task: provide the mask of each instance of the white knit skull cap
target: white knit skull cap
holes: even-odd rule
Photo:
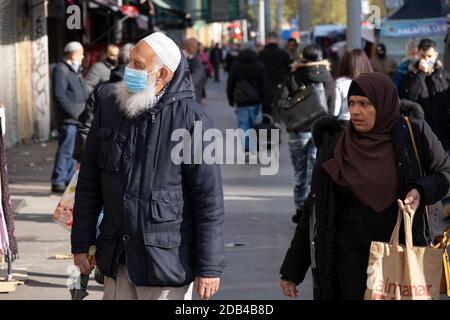
[[[167,68],[173,72],[175,72],[181,60],[181,54],[180,50],[173,40],[168,37],[160,32],[155,32],[146,37],[141,40],[145,41],[153,50]]]

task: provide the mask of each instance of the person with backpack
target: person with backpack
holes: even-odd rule
[[[311,127],[314,117],[305,121],[315,113],[317,118],[321,114],[331,113],[335,105],[335,86],[333,78],[329,70],[329,62],[323,59],[322,50],[318,45],[313,44],[304,48],[301,62],[292,64],[292,71],[289,76],[287,81],[291,83],[290,88],[289,99],[290,103],[296,104],[296,101],[300,101],[298,105],[299,111],[295,111],[296,105],[291,105],[286,109],[279,110],[280,116],[287,126],[289,137],[288,143],[291,156],[292,163],[294,167],[294,199],[296,207],[296,213],[292,218],[293,223],[297,223],[303,212],[303,206],[307,196],[313,168],[316,157],[316,148],[312,140]],[[312,94],[308,95],[308,90],[314,90],[318,100],[310,102],[306,96],[312,97]],[[311,108],[307,113],[300,110],[307,110],[307,107]],[[294,125],[302,123],[304,125]]]
[[[250,46],[244,45],[239,54],[237,59],[231,66],[227,84],[227,95],[230,106],[237,106],[236,110],[239,128],[245,132],[256,125],[257,118],[261,110],[261,104],[266,102],[268,98],[267,93],[268,81],[268,77],[266,69],[262,62],[259,61],[256,53]],[[249,142],[245,133],[244,135],[244,148],[246,152],[249,151]]]
[[[269,32],[266,40],[266,44],[260,52],[258,56],[260,61],[264,64],[267,70],[269,82],[268,93],[269,96],[266,104],[262,106],[263,113],[268,114],[273,116],[277,122],[279,120],[275,110],[273,110],[273,103],[279,93],[281,87],[284,79],[289,74],[290,66],[292,62],[287,51],[280,48],[279,44],[280,40],[277,32]]]

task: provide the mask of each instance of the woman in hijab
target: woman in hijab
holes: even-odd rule
[[[318,149],[316,165],[314,169],[310,193],[305,204],[305,213],[299,223],[290,247],[287,252],[281,270],[281,287],[285,295],[293,298],[297,296],[297,285],[302,282],[310,265],[313,273],[315,299],[363,299],[366,287],[369,250],[372,241],[388,242],[395,224],[399,207],[403,205],[416,212],[413,224],[413,240],[415,246],[426,246],[432,242],[424,207],[437,202],[449,193],[450,177],[450,161],[440,142],[423,120],[411,119],[416,144],[419,148],[420,162],[426,175],[422,178],[405,119],[401,116],[399,100],[395,86],[387,76],[381,73],[374,72],[361,74],[352,82],[348,94],[350,121],[343,128],[343,123],[331,118],[323,118],[316,123],[313,130],[313,139]]]

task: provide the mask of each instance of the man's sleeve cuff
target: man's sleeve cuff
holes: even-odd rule
[[[89,250],[89,247],[91,246],[83,246],[81,247],[72,247],[72,251],[71,249],[72,254],[78,254],[85,253],[87,254]]]

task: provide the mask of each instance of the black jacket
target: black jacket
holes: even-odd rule
[[[259,54],[259,59],[263,62],[267,69],[270,86],[274,88],[278,85],[283,83],[285,76],[289,73],[290,69],[291,60],[289,54],[284,50],[280,49],[277,44],[268,44]]]
[[[83,150],[85,145],[87,136],[89,132],[96,110],[98,96],[101,89],[102,84],[100,84],[98,88],[97,86],[92,93],[90,93],[89,97],[86,103],[85,109],[80,115],[78,119],[79,122],[78,125],[77,135],[75,143],[75,147],[73,157],[76,161],[80,163],[82,159]],[[112,70],[110,76],[108,83],[114,83],[123,80],[125,65],[121,65]]]
[[[87,98],[88,98],[85,86],[80,74],[75,72],[73,68],[64,61],[60,61],[55,67],[52,73],[52,87],[54,102],[54,108],[56,120],[59,123],[72,124],[77,124],[77,120],[80,114],[83,112]]]
[[[171,158],[172,149],[181,142],[172,140],[172,133],[177,129],[187,130],[192,137],[195,121],[201,121],[203,131],[213,126],[212,122],[192,96],[188,64],[183,57],[165,94],[155,107],[133,119],[125,118],[117,105],[113,82],[104,85],[98,90],[97,110],[87,139],[76,189],[71,240],[73,253],[85,253],[92,244],[97,245],[96,262],[101,272],[106,276],[115,278],[120,257],[124,252],[131,283],[142,286],[181,286],[192,282],[195,276],[216,277],[222,273],[225,255],[223,229],[224,212],[221,173],[218,165],[190,164],[187,160],[180,164],[175,164]],[[104,217],[100,227],[101,234],[96,241],[95,225],[102,207],[104,208]]]
[[[323,83],[328,106],[329,110],[329,114],[332,114],[335,106],[336,93],[335,92],[335,83],[333,78],[330,72],[325,65],[318,65],[314,66],[302,65],[301,62],[292,74],[298,84],[303,83],[304,85],[308,85],[312,83]]]
[[[418,62],[411,66],[401,85],[399,93],[400,97],[417,102],[421,105],[425,113],[425,119],[442,143],[445,150],[450,150],[450,73],[445,70],[439,60],[436,65],[435,70],[430,76],[418,70]]]
[[[240,52],[238,58],[239,59],[232,64],[227,83],[227,93],[229,104],[232,105],[236,104],[238,107],[255,105],[267,102],[268,78],[265,66],[259,61],[256,53],[253,50],[247,49]]]
[[[318,148],[316,164],[313,173],[311,185],[311,191],[305,204],[305,212],[297,226],[294,237],[284,259],[280,272],[283,279],[298,283],[303,281],[307,271],[311,265],[314,284],[314,298],[328,300],[337,298],[336,289],[335,247],[336,221],[338,208],[335,192],[335,184],[322,167],[323,163],[332,157],[335,146],[346,124],[330,117],[320,119],[313,128],[313,139]],[[422,162],[426,172],[426,177],[420,178],[419,169],[410,140],[408,130],[403,118],[399,118],[392,131],[395,152],[399,170],[400,194],[404,197],[413,187],[418,189],[421,194],[421,204],[415,216],[413,224],[413,240],[415,245],[425,246],[430,240],[424,220],[424,205],[430,205],[442,199],[449,192],[450,170],[450,160],[438,140],[424,120],[412,119],[414,134]]]

